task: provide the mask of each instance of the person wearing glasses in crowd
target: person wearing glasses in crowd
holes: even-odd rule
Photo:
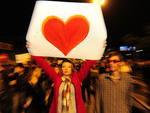
[[[136,106],[137,103],[135,102],[131,96],[131,95],[133,92],[133,84],[130,83],[132,83],[140,85],[144,87],[147,87],[147,85],[139,81],[133,79],[130,73],[131,71],[130,65],[125,63],[125,62],[122,55],[118,52],[117,51],[113,51],[113,52],[108,53],[108,59],[109,73],[102,74],[100,75],[98,81],[97,79],[96,96],[96,113],[131,113],[131,106],[134,106],[139,107],[141,106]],[[143,105],[140,109],[144,109]]]
[[[130,100],[128,94],[129,96],[129,90],[131,90],[130,85],[131,76],[128,73],[122,72],[120,70],[121,65],[123,61],[123,58],[121,54],[117,52],[110,52],[108,55],[108,64],[110,73],[101,74],[97,82],[96,93],[96,109],[97,113],[130,113],[130,109],[129,104],[130,106]]]

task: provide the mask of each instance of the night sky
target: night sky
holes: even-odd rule
[[[144,26],[150,25],[150,9],[149,5],[148,0],[105,0],[108,2],[107,3],[102,9],[106,26],[108,34],[108,39],[115,41],[124,36],[130,33],[136,33],[138,34]],[[25,44],[25,38],[28,28],[32,14],[35,3],[36,0],[15,0],[11,1],[5,0],[7,1],[0,2],[0,41],[3,42],[8,42],[14,44],[15,48],[24,48]],[[69,0],[71,1],[75,1],[79,2],[79,1],[83,2],[87,2],[87,0]],[[58,1],[62,1],[64,0],[60,0]]]

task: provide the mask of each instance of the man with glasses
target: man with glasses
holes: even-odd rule
[[[131,77],[128,73],[122,72],[120,70],[121,65],[123,61],[123,58],[120,53],[116,52],[110,52],[108,55],[108,64],[110,72],[109,74],[102,74],[99,76],[99,80],[97,81],[96,94],[96,109],[97,113],[130,113],[130,101],[129,94],[131,89],[130,85]]]

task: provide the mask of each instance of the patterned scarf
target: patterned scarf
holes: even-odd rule
[[[62,92],[62,111],[64,112],[65,111],[69,111],[69,102],[71,98],[70,99],[71,87],[71,81],[70,77],[63,76],[62,79],[63,83],[64,81],[64,86]]]

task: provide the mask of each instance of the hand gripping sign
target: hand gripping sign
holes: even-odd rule
[[[101,9],[99,5],[98,4],[90,3],[83,3],[65,2],[43,1],[37,1],[35,5],[35,6],[30,24],[27,34],[26,38],[27,40],[31,45],[29,49],[29,51],[32,55],[39,56],[59,57],[68,58],[90,59],[96,60],[100,59],[103,54],[105,47],[104,47],[106,40],[107,35],[105,26]]]

